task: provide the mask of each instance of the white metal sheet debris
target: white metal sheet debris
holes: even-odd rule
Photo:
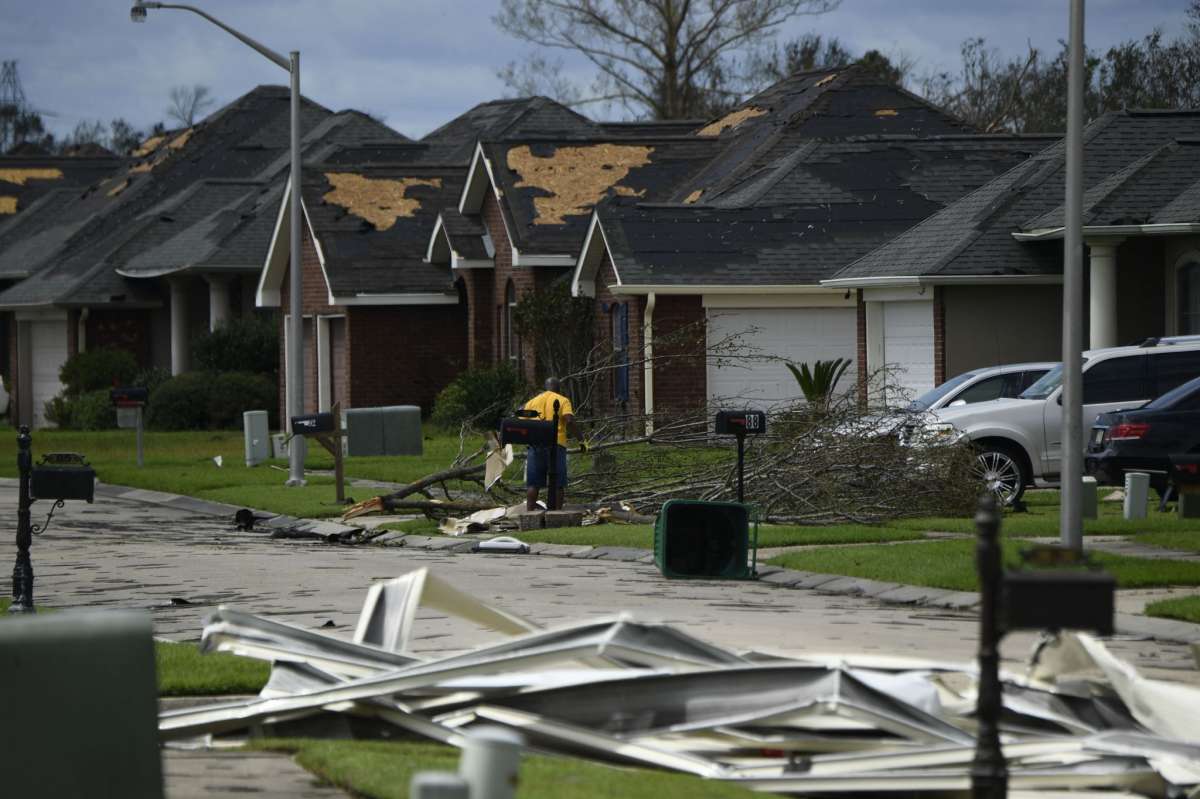
[[[728,651],[668,625],[640,623],[628,618],[582,621],[547,630],[465,594],[421,569],[369,588],[352,642],[222,607],[206,623],[201,646],[273,661],[271,680],[254,699],[163,712],[159,732],[166,741],[246,731],[256,727],[329,712],[373,718],[436,741],[460,746],[463,730],[479,723],[512,727],[538,749],[731,781],[755,790],[784,794],[895,793],[956,794],[968,789],[974,749],[975,672],[970,664],[941,664],[904,658],[821,655],[798,659]],[[1200,796],[1200,690],[1142,676],[1087,635],[1066,635],[1040,650],[1027,676],[1005,675],[1001,733],[1014,796],[1053,796],[1068,790],[1077,799],[1097,790],[1108,796]],[[495,631],[498,640],[459,655],[423,658],[410,652],[417,609],[424,605]]]

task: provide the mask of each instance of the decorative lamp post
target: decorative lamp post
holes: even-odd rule
[[[135,0],[130,10],[131,20],[136,23],[146,22],[147,9],[173,9],[189,11],[200,16],[233,36],[290,74],[290,185],[290,244],[288,349],[286,382],[289,400],[288,418],[303,414],[303,346],[301,280],[301,162],[300,139],[300,51],[291,51],[288,59],[198,8],[189,5]],[[293,437],[289,444],[289,486],[304,486],[304,466],[305,446],[303,437]]]

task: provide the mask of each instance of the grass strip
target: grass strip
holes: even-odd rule
[[[833,548],[783,554],[768,561],[773,565],[804,571],[860,577],[884,581],[964,591],[978,590],[974,559],[975,541],[954,540],[916,543],[904,546],[869,546],[840,549]],[[1120,588],[1129,588],[1200,585],[1200,562],[1145,559],[1091,551],[1093,560],[1113,574]],[[1004,541],[1005,563],[1011,568],[1020,562],[1019,552],[1027,543],[1019,540]]]
[[[1200,624],[1200,596],[1185,597],[1161,600],[1148,604],[1144,611],[1146,615],[1156,617],[1173,619]]]
[[[270,663],[225,653],[202,654],[195,643],[154,641],[158,691],[160,696],[197,696],[257,693],[266,683],[270,672]],[[25,617],[6,614],[11,600],[3,597],[0,601],[0,619]],[[52,608],[36,607],[37,614],[57,612]]]
[[[1191,519],[1193,530],[1175,530],[1138,534],[1132,539],[1135,543],[1172,550],[1192,552],[1200,552],[1200,525]]]
[[[250,742],[248,748],[261,751],[280,751],[295,754],[298,763],[326,781],[355,795],[379,799],[406,799],[413,774],[420,771],[458,771],[459,749],[421,741],[361,741],[294,739],[264,739]],[[522,759],[519,772],[521,799],[736,799],[758,795],[744,788],[688,775],[631,768],[619,768],[572,758],[527,754]]]

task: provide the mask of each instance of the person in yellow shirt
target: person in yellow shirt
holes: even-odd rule
[[[535,412],[538,420],[553,420],[555,413],[554,405],[557,400],[558,425],[556,446],[550,447],[528,447],[526,470],[527,510],[536,510],[540,487],[548,485],[550,457],[557,458],[557,486],[553,489],[557,492],[548,496],[548,505],[552,508],[561,508],[567,480],[567,468],[566,447],[568,433],[581,442],[582,448],[586,451],[586,445],[579,431],[570,400],[559,392],[560,384],[558,378],[550,377],[544,383],[545,390],[525,403],[524,410]]]

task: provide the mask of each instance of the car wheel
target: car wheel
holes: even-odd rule
[[[985,488],[993,493],[1002,505],[1011,505],[1020,499],[1030,478],[1026,471],[1023,460],[1013,448],[999,444],[986,444],[978,447],[973,474],[983,483]]]

